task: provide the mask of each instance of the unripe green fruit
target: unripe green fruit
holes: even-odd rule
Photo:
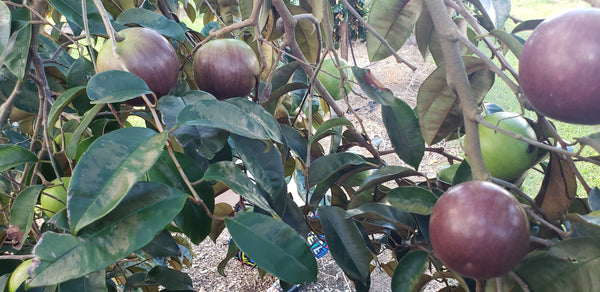
[[[40,199],[41,205],[46,215],[50,217],[54,216],[56,213],[64,208],[67,200],[67,189],[70,181],[70,177],[61,177],[62,185],[58,178],[52,181],[53,186],[45,189],[42,194]]]
[[[492,176],[507,181],[512,181],[518,178],[526,171],[533,166],[537,159],[538,148],[527,143],[508,136],[481,125],[480,124],[479,129],[481,148],[484,164]],[[485,117],[485,120],[498,127],[523,136],[525,138],[536,140],[538,139],[534,130],[525,119],[516,113],[506,112],[497,112]]]
[[[340,83],[341,75],[339,69],[335,65],[334,59],[329,58],[324,60],[322,64],[321,69],[317,75],[318,80],[322,83],[334,100],[339,100],[343,98],[344,94],[340,90]],[[349,81],[354,81],[354,77],[351,70],[346,62],[342,59],[340,59],[341,66],[343,67],[343,70]],[[352,88],[351,83],[346,83],[344,86],[346,93],[350,93]]]
[[[8,281],[7,290],[9,292],[15,292],[21,285],[29,276],[27,272],[28,269],[32,262],[32,259],[28,259],[20,264],[11,274],[9,277]]]

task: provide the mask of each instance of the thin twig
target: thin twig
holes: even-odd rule
[[[570,236],[570,234],[557,227],[549,222],[545,220],[533,211],[529,206],[525,205],[524,208],[528,215],[533,218],[533,219],[546,227],[555,232],[563,239],[571,237]]]

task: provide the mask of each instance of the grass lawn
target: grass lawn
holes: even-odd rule
[[[542,0],[512,0],[511,15],[521,20],[540,19],[550,16],[558,12],[573,8],[584,7],[589,7],[589,5],[583,1],[572,1],[564,0],[560,1]],[[497,78],[495,84],[486,97],[486,102],[496,103],[505,110],[520,113],[522,110],[512,92],[504,82]],[[573,139],[579,137],[583,137],[593,133],[600,132],[600,126],[589,126],[575,125],[554,121],[560,135],[567,141],[574,141]],[[580,162],[576,165],[591,188],[600,186],[600,167],[589,163]],[[543,177],[539,172],[531,171],[523,186],[525,192],[533,197],[538,191]],[[516,57],[511,53],[507,53],[507,58],[514,68],[518,69],[518,63]],[[583,153],[588,156],[597,155],[591,148],[587,147]],[[509,32],[516,25],[509,19],[506,25]],[[577,191],[580,196],[587,196],[580,184]],[[531,112],[524,112],[525,116],[534,118],[536,116]],[[518,33],[518,35],[526,39],[529,33]]]

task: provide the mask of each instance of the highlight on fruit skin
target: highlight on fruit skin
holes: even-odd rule
[[[579,124],[600,124],[600,8],[582,8],[565,12],[547,19],[537,26],[524,44],[519,59],[519,82],[528,101],[536,110],[549,117],[563,122]]]
[[[125,64],[128,70],[145,81],[149,88],[159,98],[167,94],[177,85],[179,70],[179,60],[176,51],[168,40],[155,30],[149,28],[137,27],[131,27],[119,31],[118,35],[124,39],[117,42],[118,51],[120,58]],[[100,72],[111,70],[122,70],[121,65],[115,57],[112,50],[112,42],[107,39],[100,50],[97,57],[97,70]],[[140,98],[136,98],[125,102],[131,105],[144,105],[144,100]]]
[[[488,279],[500,276],[516,267],[527,253],[529,246],[529,223],[524,209],[514,196],[499,186],[487,181],[469,181],[451,187],[439,198],[432,211],[430,218],[429,233],[435,256],[437,256],[447,268],[464,276],[476,279]]]
[[[205,44],[196,51],[193,57],[193,63],[194,79],[199,89],[207,92],[213,95],[219,100],[223,100],[235,97],[243,97],[249,95],[257,82],[260,69],[258,58],[250,46],[241,40],[233,39],[216,39]]]

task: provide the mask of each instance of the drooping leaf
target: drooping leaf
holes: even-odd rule
[[[286,282],[300,284],[317,281],[317,263],[304,238],[288,225],[281,221],[268,216],[256,213],[246,212],[241,212],[237,217],[225,219],[225,223],[237,246],[251,258],[258,266]]]
[[[9,50],[6,50],[4,60],[0,59],[9,70],[20,80],[24,79],[26,71],[27,57],[29,53],[29,49],[31,40],[32,28],[30,21],[31,17],[30,11],[23,7],[19,7],[14,9],[12,13],[12,21],[16,25],[9,25],[8,28],[14,30],[14,43],[11,36],[7,45],[13,47]]]
[[[357,193],[388,181],[404,177],[420,175],[414,170],[406,167],[398,166],[385,166],[375,171],[364,180],[359,189]]]
[[[310,185],[313,185],[324,181],[328,178],[334,175],[348,167],[353,166],[366,164],[368,162],[360,155],[348,152],[341,152],[328,155],[319,158],[313,161],[308,170],[308,181]]]
[[[411,34],[414,26],[421,12],[423,4],[423,0],[374,0],[369,11],[368,22],[391,46],[397,52]],[[367,49],[370,62],[375,62],[388,57],[391,53],[373,34],[367,33]]]
[[[67,205],[71,230],[75,234],[84,227],[102,217],[115,208],[133,186],[152,166],[162,152],[167,137],[166,133],[159,134],[148,128],[122,128],[96,139],[83,155],[74,169],[67,193],[68,194]]]
[[[275,211],[272,210],[267,200],[262,196],[260,192],[247,175],[244,174],[233,162],[227,161],[221,161],[210,165],[204,176],[204,180],[216,180],[221,182],[246,199],[254,205],[275,215]]]
[[[535,199],[536,203],[547,216],[549,221],[554,221],[562,218],[570,207],[573,199],[576,195],[577,187],[577,179],[575,174],[568,165],[566,160],[561,157],[562,156],[551,151],[550,156],[550,160],[539,192]]]
[[[328,206],[318,208],[319,217],[329,247],[333,258],[343,271],[350,277],[363,282],[367,281],[370,272],[369,267],[372,257],[365,243],[362,234],[352,218],[346,218],[346,212],[338,207]]]
[[[299,21],[295,28],[295,32],[296,40],[301,50],[305,56],[308,61],[313,63],[317,61],[317,57],[319,53],[320,44],[317,35],[317,30],[314,24],[309,19],[305,19]],[[297,6],[288,6],[288,8],[293,15],[308,13],[304,8]]]
[[[185,41],[185,33],[182,27],[178,23],[173,20],[169,19],[163,15],[157,13],[143,8],[131,8],[120,13],[115,22],[125,25],[130,24],[136,24],[153,29],[166,36],[172,37],[180,42]]]
[[[59,284],[58,291],[70,291],[93,292],[99,292],[108,291],[106,284],[106,273],[104,269],[99,270],[88,274],[82,277],[64,282]]]
[[[63,111],[74,99],[80,95],[85,92],[85,86],[77,86],[68,89],[61,94],[55,101],[52,106],[48,115],[48,125],[49,129],[52,129]]]
[[[434,30],[433,19],[432,21],[431,15],[426,5],[424,5],[421,13],[418,18],[416,22],[414,31],[415,37],[419,51],[424,60],[426,58],[429,44],[431,37],[431,35]]]
[[[179,256],[181,252],[177,243],[173,237],[170,232],[165,229],[159,233],[152,241],[143,247],[143,251],[149,255],[153,257],[175,257]]]
[[[442,64],[430,74],[428,78],[422,83],[417,96],[417,110],[422,134],[426,143],[430,145],[437,143],[458,129],[464,123],[461,109],[458,104],[458,98],[449,87],[446,78],[446,66]],[[482,60],[476,57],[468,56],[464,56],[463,59],[474,96],[480,104],[494,82],[494,73],[489,70]]]
[[[66,154],[70,159],[74,159],[81,155],[79,145],[82,137],[88,129],[88,127],[96,117],[96,114],[100,112],[100,110],[105,106],[102,104],[96,104],[89,110],[84,114],[80,122],[75,130],[71,136],[71,139],[68,144],[66,148]]]
[[[267,129],[270,123],[262,120],[257,120],[252,116],[237,106],[224,101],[210,100],[199,100],[183,108],[177,117],[177,126],[186,125],[207,126],[225,130],[243,136],[254,139],[262,139],[266,140],[271,139],[276,142],[281,143],[281,135],[276,136],[272,135],[272,129]],[[235,116],[235,119],[230,118]]]
[[[221,202],[223,203],[217,203],[214,208],[213,215],[221,217],[228,217],[234,215],[234,209],[230,204]],[[225,225],[224,221],[218,220],[213,220],[212,223],[209,235],[208,235],[213,242],[216,243],[216,241],[221,234],[224,229],[225,229]]]
[[[152,93],[148,86],[141,78],[134,74],[129,72],[117,70],[110,70],[96,74],[89,80],[87,90],[88,96],[93,104],[102,103],[114,103],[129,100],[142,95]]]
[[[399,158],[416,169],[418,168],[424,155],[425,149],[425,143],[419,129],[419,121],[411,107],[403,101],[399,99],[395,99],[393,104],[387,106],[382,104],[382,118],[393,147]]]
[[[21,244],[27,239],[34,217],[34,212],[38,198],[44,187],[43,185],[33,185],[20,192],[13,202],[10,211],[9,221],[11,226],[17,226],[22,237],[20,238]]]
[[[286,144],[291,150],[295,152],[298,157],[303,161],[306,161],[307,155],[307,144],[306,139],[299,131],[292,127],[286,125],[282,125],[281,127],[283,138],[284,136]]]
[[[519,59],[523,44],[513,34],[509,34],[503,30],[494,29],[496,30],[492,30],[489,34],[497,38],[503,42],[513,53]]]
[[[38,160],[36,155],[27,149],[21,146],[8,144],[0,144],[0,172],[5,171],[9,169],[26,163],[33,162],[37,162]]]
[[[116,208],[99,220],[87,226],[80,231],[78,236],[64,233],[45,232],[33,251],[40,262],[34,271],[34,277],[30,286],[41,286],[55,284],[80,277],[103,268],[126,256],[149,243],[175,216],[181,209],[187,197],[185,193],[178,190],[164,185],[148,182],[138,182]],[[70,185],[73,185],[73,177]]]
[[[424,188],[413,186],[402,186],[388,191],[387,197],[390,204],[399,210],[422,215],[429,215],[431,212],[438,198],[432,193]]]
[[[421,275],[425,270],[428,259],[428,252],[421,250],[416,250],[408,253],[399,260],[392,277],[392,291],[412,291],[419,281]]]
[[[537,253],[533,253],[526,257],[515,270],[518,276],[522,278],[527,284],[531,291],[546,291],[550,292],[559,291],[565,291],[566,286],[571,291],[593,291],[600,283],[600,279],[597,275],[597,272],[600,268],[600,240],[596,238],[577,237],[559,241],[546,252]]]
[[[341,117],[332,118],[324,122],[318,127],[316,132],[313,135],[307,144],[311,144],[329,135],[340,135],[342,134],[334,129],[341,126],[353,127],[353,123],[345,118]]]

